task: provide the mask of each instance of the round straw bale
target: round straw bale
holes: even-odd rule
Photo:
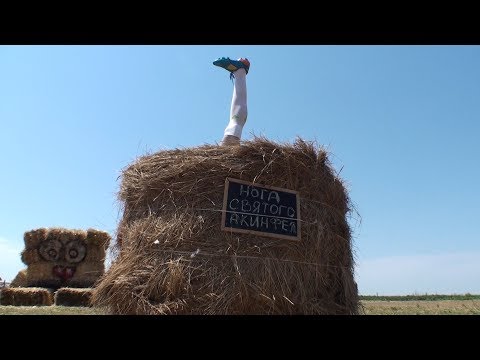
[[[256,138],[234,147],[206,146],[165,151],[142,157],[123,171],[119,197],[123,206],[123,217],[119,224],[117,242],[121,237],[120,254],[93,290],[93,304],[108,307],[112,313],[121,314],[356,314],[358,310],[358,293],[354,278],[354,261],[351,236],[347,216],[351,208],[349,198],[342,181],[335,173],[324,150],[313,143],[299,139],[292,144],[279,144],[263,138]],[[300,197],[301,237],[299,241],[222,230],[220,226],[226,177],[259,184],[297,191]]]

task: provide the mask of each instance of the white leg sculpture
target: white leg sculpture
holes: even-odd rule
[[[234,86],[230,114],[230,120],[224,131],[224,136],[222,142],[225,145],[230,145],[239,144],[241,137],[243,128],[246,122],[248,113],[247,108],[246,70],[242,68],[234,72]]]
[[[233,60],[223,57],[213,62],[214,65],[224,68],[231,73],[231,78],[234,79],[234,86],[230,112],[230,119],[228,124],[224,131],[224,135],[222,140],[221,145],[238,145],[240,142],[242,131],[247,119],[247,100],[246,77],[248,73],[250,65],[249,59],[241,58],[237,60]]]

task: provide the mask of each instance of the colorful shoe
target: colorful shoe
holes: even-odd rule
[[[247,74],[249,70],[250,64],[249,60],[246,58],[241,58],[237,60],[231,60],[231,59],[227,57],[223,57],[218,59],[213,62],[214,65],[217,66],[221,67],[231,72],[232,73],[236,71],[241,68],[244,68]]]

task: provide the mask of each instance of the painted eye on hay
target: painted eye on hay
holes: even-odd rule
[[[60,251],[62,247],[62,245],[60,241],[56,240],[49,240],[42,243],[39,248],[39,252],[42,258],[47,261],[58,261],[60,255]]]
[[[81,242],[77,240],[75,240],[68,242],[65,246],[65,260],[71,263],[76,263],[80,262],[85,259],[86,253],[86,249],[85,245]]]

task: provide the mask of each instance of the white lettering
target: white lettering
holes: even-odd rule
[[[245,199],[241,201],[241,208],[242,212],[250,212],[251,208],[251,205],[250,205],[248,200]]]
[[[277,219],[277,225],[283,224],[281,223],[285,220]]]
[[[282,222],[281,220],[276,218],[272,218],[271,222],[273,223],[275,231],[276,229],[277,231],[277,226]]]
[[[235,213],[231,213],[230,218],[230,224],[235,223],[237,226],[238,224],[238,215]]]
[[[233,203],[235,200],[238,206],[238,204],[239,200],[237,199],[232,199],[229,204],[229,208],[233,210],[236,210],[237,208],[238,207],[234,207],[233,204]]]
[[[270,202],[272,197],[278,202],[276,203],[280,203],[280,198],[279,194],[275,191],[271,191],[268,196],[268,200],[266,200]]]
[[[250,216],[250,226],[255,226],[257,229],[259,226],[259,217],[257,216]]]
[[[247,224],[246,219],[247,215],[243,214],[242,213],[240,221],[240,225],[244,225],[248,227],[248,222]]]
[[[250,186],[246,186],[246,189],[244,189],[244,185],[242,183],[240,186],[240,195],[241,197],[244,193],[248,198],[249,194]]]
[[[290,232],[293,234],[297,235],[297,231],[295,222],[291,222],[290,225]]]
[[[274,204],[270,205],[270,214],[272,215],[276,215],[278,211],[278,206]]]
[[[251,191],[251,196],[255,198],[259,197],[259,193],[258,189],[254,188],[252,188]]]
[[[282,216],[282,207],[286,209],[287,207],[283,205],[279,205],[279,214],[277,215]]]
[[[264,198],[264,192],[265,192],[269,191],[265,189],[261,189],[261,200],[265,199]]]
[[[295,209],[292,207],[288,207],[287,211],[288,217],[292,217],[291,218],[295,217]]]
[[[267,207],[269,204],[265,202],[261,203],[264,205],[263,209],[263,213],[266,214]]]
[[[268,229],[268,218],[264,217],[260,217],[261,228],[262,227],[263,227],[267,229]]]
[[[288,226],[288,221],[284,219],[282,221],[282,230],[286,232],[288,231],[287,224]]]
[[[269,218],[270,222],[270,223],[274,225],[274,229],[276,230],[276,226],[275,221],[277,219],[271,218]]]
[[[251,212],[256,213],[258,214],[260,209],[260,203],[259,201],[255,201],[253,204],[253,211]]]

